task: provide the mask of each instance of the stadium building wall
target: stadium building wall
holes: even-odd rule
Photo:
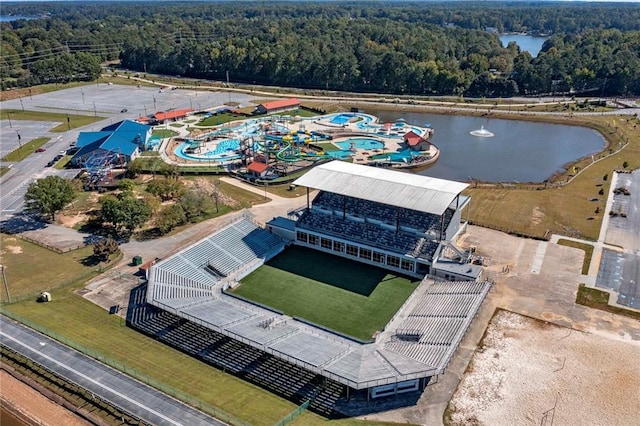
[[[295,245],[306,247],[370,265],[379,267],[403,274],[418,278],[423,278],[425,274],[429,274],[430,269],[430,264],[421,262],[422,268],[420,268],[415,258],[398,254],[399,253],[384,251],[379,248],[366,245],[349,240],[326,235],[306,229],[298,229],[296,235]],[[395,266],[397,258],[397,266]]]

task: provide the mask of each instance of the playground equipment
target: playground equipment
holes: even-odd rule
[[[114,167],[123,167],[125,162],[124,157],[120,154],[119,150],[115,151],[96,151],[81,164],[82,168],[88,173],[88,178],[85,186],[92,188],[101,185],[113,185],[113,178],[111,172]]]

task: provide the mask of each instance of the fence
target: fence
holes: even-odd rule
[[[60,254],[79,249],[84,247],[88,245],[87,243],[80,243],[77,245],[66,247],[62,249],[52,246],[35,239],[29,237],[22,234],[13,234],[17,237],[23,240],[39,246],[50,250]]]
[[[127,375],[143,383],[177,399],[205,413],[230,424],[242,426],[249,426],[249,424],[234,416],[220,409],[214,407],[184,392],[167,385],[155,378],[151,377],[132,368],[121,362],[111,358],[92,349],[65,337],[43,326],[10,311],[4,307],[0,307],[0,313],[61,343]]]
[[[282,419],[278,422],[277,422],[275,426],[285,426],[291,423],[305,411],[313,400],[315,400],[319,391],[317,388],[312,397],[288,414]]]

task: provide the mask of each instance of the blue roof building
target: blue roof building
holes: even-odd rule
[[[117,163],[124,165],[139,156],[141,152],[145,150],[151,137],[152,131],[152,127],[129,120],[125,120],[105,127],[100,131],[92,132],[81,132],[78,137],[77,144],[78,150],[72,160],[76,164],[83,164],[93,157],[100,156],[107,158],[117,159]]]

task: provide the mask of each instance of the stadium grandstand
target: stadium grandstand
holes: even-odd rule
[[[463,231],[462,210],[470,201],[460,193],[467,185],[442,180],[338,162],[317,166],[294,184],[320,190],[312,202],[308,194],[306,207],[299,214],[276,218],[262,228],[245,211],[207,237],[152,265],[148,271],[148,281],[144,288],[132,292],[127,319],[133,327],[206,362],[298,403],[311,400],[309,408],[328,417],[375,411],[384,400],[384,407],[399,406],[414,402],[431,379],[443,374],[489,290],[492,283],[480,279],[479,266],[469,264],[469,254],[457,249],[452,241]],[[309,248],[421,279],[392,318],[368,340],[360,340],[228,292],[245,277],[285,250],[287,246]],[[447,262],[446,276],[438,277],[440,262]],[[444,253],[454,253],[442,261]]]

